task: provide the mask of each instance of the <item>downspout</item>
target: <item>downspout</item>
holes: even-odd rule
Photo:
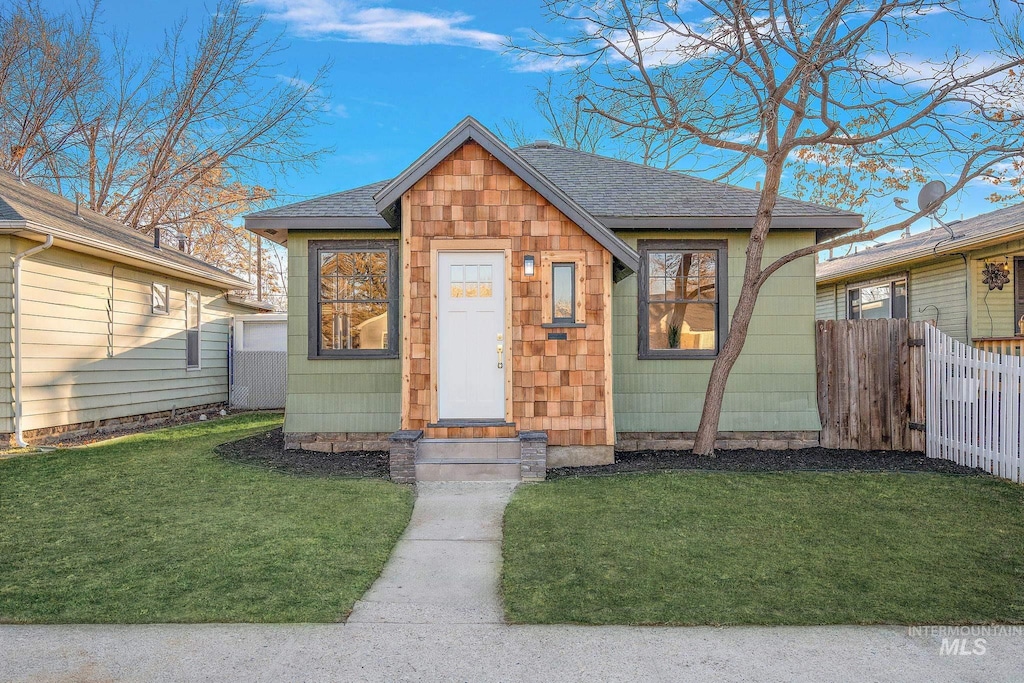
[[[14,412],[15,430],[15,441],[17,447],[25,447],[29,445],[23,440],[22,423],[22,371],[21,336],[21,310],[20,289],[21,263],[24,259],[50,248],[53,243],[53,234],[46,234],[45,242],[41,244],[15,255],[13,265],[13,293],[14,315],[13,327],[14,343],[14,394],[15,408]]]

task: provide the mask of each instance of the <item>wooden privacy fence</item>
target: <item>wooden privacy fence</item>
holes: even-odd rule
[[[981,468],[997,476],[1020,483],[1024,482],[1024,449],[1021,442],[1024,425],[1024,362],[1020,356],[1002,355],[966,346],[929,325],[925,333],[927,354],[927,456],[951,460],[962,465]]]
[[[820,442],[823,447],[865,450],[925,450],[925,432],[924,331],[927,323],[896,319],[872,320],[820,320],[816,322],[818,386],[818,404],[822,427]]]

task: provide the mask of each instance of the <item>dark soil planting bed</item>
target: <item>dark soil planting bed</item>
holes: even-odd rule
[[[357,451],[341,453],[327,453],[304,450],[285,450],[283,432],[280,427],[270,431],[218,446],[215,451],[223,458],[237,462],[255,465],[278,471],[302,475],[334,477],[356,477],[389,478],[389,456],[387,452],[369,451]]]
[[[742,472],[814,471],[823,472],[933,472],[969,476],[988,476],[983,470],[962,466],[946,460],[928,458],[923,453],[883,451],[863,451],[818,448],[779,451],[750,449],[717,451],[714,457],[696,455],[689,451],[658,451],[616,452],[615,464],[599,466],[549,469],[548,478],[603,475],[630,472],[653,472],[677,470],[710,470]]]

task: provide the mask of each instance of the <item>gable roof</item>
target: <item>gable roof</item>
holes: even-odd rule
[[[582,229],[630,269],[639,269],[639,254],[595,218],[560,188],[535,169],[472,117],[466,117],[402,173],[374,195],[376,209],[381,213],[387,212],[404,193],[448,156],[469,140],[476,142]]]
[[[5,171],[0,171],[0,231],[19,235],[38,240],[40,232],[53,234],[55,244],[76,251],[81,251],[119,260],[141,261],[162,272],[169,272],[185,279],[212,284],[227,289],[252,289],[248,282],[196,258],[174,249],[157,249],[145,236],[113,219],[82,207],[76,210],[74,203]]]
[[[953,232],[954,237],[944,228],[940,227],[860,250],[856,253],[818,263],[816,269],[816,279],[818,283],[830,282],[871,272],[964,252],[967,249],[974,249],[1015,239],[1024,239],[1024,203],[947,224]]]
[[[378,229],[397,228],[397,224],[380,217],[395,218],[394,206],[401,194],[466,140],[473,139],[587,231],[611,243],[622,241],[611,231],[625,229],[664,230],[723,229],[750,230],[761,195],[756,191],[546,143],[529,144],[512,150],[470,116],[441,139],[398,177],[347,191],[247,215],[246,227],[283,244],[288,229]],[[817,241],[862,227],[861,215],[780,196],[773,217],[774,229],[814,229]]]

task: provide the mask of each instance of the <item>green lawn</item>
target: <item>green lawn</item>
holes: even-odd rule
[[[516,623],[660,624],[787,624],[1024,622],[1024,487],[991,479],[922,474],[708,473],[659,474],[563,479],[519,488],[505,513],[503,588],[507,619]]]
[[[300,477],[225,461],[213,454],[213,446],[277,426],[280,415],[250,414],[127,437],[101,445],[0,460],[0,621],[48,623],[245,622],[331,622],[345,617],[355,601],[375,579],[411,515],[412,491],[382,480]]]

